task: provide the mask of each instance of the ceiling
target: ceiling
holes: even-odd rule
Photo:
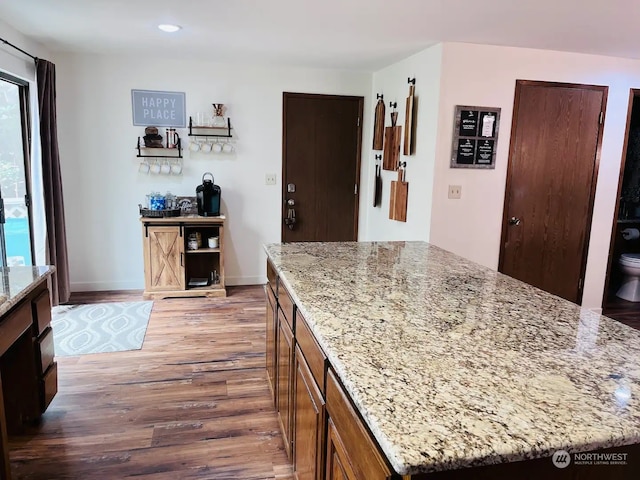
[[[640,59],[640,2],[633,0],[598,1],[590,0],[206,0],[1,0],[0,19],[55,51],[62,51],[133,54],[157,58],[200,58],[209,61],[290,65],[325,68],[339,68],[374,71],[438,42],[449,41],[514,46],[588,53]],[[184,27],[177,34],[165,34],[155,27],[160,23],[175,23]]]

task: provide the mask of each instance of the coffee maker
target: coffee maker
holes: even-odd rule
[[[214,184],[214,177],[209,171],[203,174],[201,185],[197,186],[196,192],[198,215],[208,217],[215,216],[219,216],[220,214],[221,188],[217,185]],[[211,178],[209,179],[204,179],[208,174]]]

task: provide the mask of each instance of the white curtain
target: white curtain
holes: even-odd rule
[[[38,96],[37,85],[35,81],[29,81],[30,107],[31,143],[30,148],[31,152],[30,161],[31,176],[32,182],[31,188],[33,237],[33,244],[35,256],[34,261],[34,265],[46,265],[46,221],[44,205],[42,174],[42,162],[38,104]]]

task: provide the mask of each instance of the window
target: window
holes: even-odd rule
[[[29,178],[29,119],[28,102],[29,94],[28,83],[0,71],[0,264],[9,266],[33,264],[33,257]]]

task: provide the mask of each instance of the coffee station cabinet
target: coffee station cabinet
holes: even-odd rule
[[[222,297],[226,296],[224,269],[224,230],[225,216],[203,217],[196,215],[157,218],[147,217],[140,217],[142,225],[145,286],[143,295],[144,299],[158,299],[172,297],[190,297],[195,296]],[[217,238],[217,245],[208,246],[207,238]]]

